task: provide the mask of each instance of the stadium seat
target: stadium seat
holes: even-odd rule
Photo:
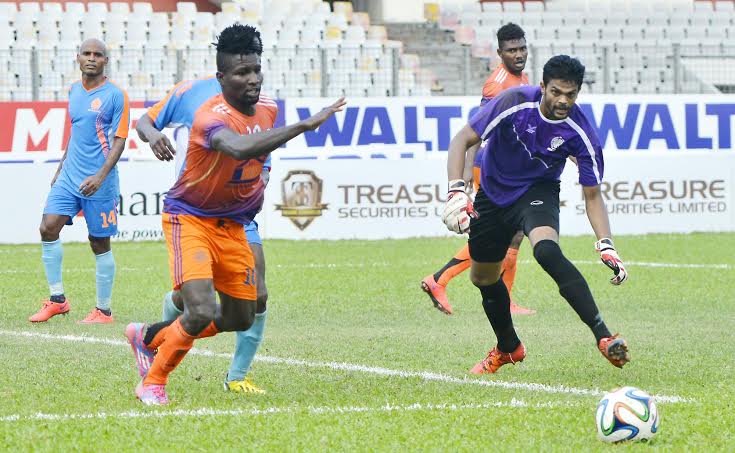
[[[133,2],[132,7],[132,11],[135,16],[143,17],[147,19],[153,14],[153,10],[151,2]]]
[[[455,42],[465,45],[471,45],[475,38],[475,31],[473,27],[468,26],[464,25],[459,25],[454,31],[454,36]]]
[[[348,22],[352,20],[353,11],[353,7],[351,2],[347,1],[334,1],[333,4],[333,11],[335,14],[339,14],[345,17]]]
[[[506,1],[502,3],[503,9],[505,13],[522,14],[523,12],[523,3],[520,1]]]
[[[718,0],[715,4],[715,8],[718,13],[725,12],[729,12],[731,15],[735,10],[735,4],[733,1],[729,0],[724,1],[722,0]]]
[[[21,2],[19,5],[19,12],[25,15],[33,18],[34,20],[38,17],[41,10],[40,3],[36,2]]]
[[[9,3],[0,3],[0,18],[5,18],[9,21],[12,21],[17,13],[16,3],[13,2]]]
[[[665,30],[665,38],[673,42],[679,42],[687,38],[685,29],[676,27],[670,27]]]
[[[196,3],[192,2],[177,2],[176,7],[176,12],[190,17],[194,17],[198,11],[197,10]]]
[[[130,5],[126,2],[110,2],[109,6],[110,12],[110,13],[123,14],[129,14],[130,12]]]
[[[224,14],[239,16],[241,16],[242,12],[242,4],[228,1],[221,3],[221,12]]]
[[[108,11],[107,7],[107,3],[103,2],[88,2],[87,5],[87,16],[94,16],[98,18],[103,19],[107,16]]]
[[[501,14],[503,11],[503,6],[501,2],[485,2],[481,3],[481,10],[484,12],[488,12],[497,14]]]
[[[524,8],[527,15],[530,12],[543,12],[544,10],[544,1],[537,1],[527,0],[525,1],[524,2]]]
[[[701,1],[694,1],[694,11],[697,12],[705,12],[710,13],[714,11],[714,5],[712,1],[703,1],[699,0]]]

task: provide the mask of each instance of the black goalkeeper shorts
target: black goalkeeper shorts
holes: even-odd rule
[[[544,181],[531,186],[523,196],[508,207],[499,207],[489,200],[481,188],[478,190],[474,203],[474,208],[480,217],[471,220],[469,238],[469,249],[472,260],[481,263],[495,263],[503,260],[514,235],[521,230],[527,235],[536,227],[548,226],[559,232],[559,201],[560,185],[559,181]]]

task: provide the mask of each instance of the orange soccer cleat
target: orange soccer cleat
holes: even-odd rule
[[[532,309],[523,307],[519,305],[515,304],[515,303],[512,299],[510,303],[510,308],[511,314],[522,315],[532,315],[536,313],[536,311]]]
[[[107,315],[97,308],[95,308],[82,320],[78,321],[79,324],[110,324],[114,323],[113,315]]]
[[[52,317],[58,315],[67,314],[70,310],[70,306],[68,299],[61,303],[53,302],[49,300],[43,300],[43,307],[36,313],[29,318],[29,322],[45,322]]]
[[[453,312],[452,308],[447,300],[445,286],[437,284],[432,274],[422,280],[421,284],[423,291],[427,293],[435,307],[440,311],[450,316]]]
[[[497,346],[490,350],[487,357],[483,360],[475,365],[469,372],[473,374],[485,374],[496,373],[499,368],[504,365],[510,363],[514,364],[523,361],[526,355],[526,350],[523,344],[521,342],[512,353],[505,353],[500,351]]]
[[[619,334],[612,335],[614,336],[602,338],[599,342],[598,347],[601,353],[616,367],[621,368],[632,359],[631,358],[628,349],[627,343],[624,338],[619,338]]]

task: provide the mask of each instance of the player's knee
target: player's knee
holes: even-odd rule
[[[58,231],[49,225],[45,222],[41,222],[39,229],[40,236],[42,241],[47,242],[51,242],[57,240],[59,237],[59,231]]]
[[[257,305],[256,310],[257,313],[262,313],[266,311],[267,305],[268,294],[266,289],[258,289],[256,304]]]
[[[542,240],[535,245],[533,251],[534,257],[539,264],[545,269],[559,262],[564,257],[558,243],[551,240]]]
[[[216,304],[202,303],[187,304],[187,305],[184,315],[187,325],[191,327],[193,331],[200,331],[206,327],[211,322],[214,320],[216,313]]]
[[[488,286],[493,284],[497,282],[500,276],[496,275],[492,275],[488,273],[470,272],[470,279],[473,285],[479,288]]]
[[[244,331],[249,329],[253,324],[255,317],[255,305],[251,303],[249,304],[243,304],[242,309],[238,310],[237,315],[224,320],[226,325],[224,330],[233,331]]]

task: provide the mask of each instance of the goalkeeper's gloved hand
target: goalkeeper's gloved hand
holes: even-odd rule
[[[478,214],[474,211],[472,201],[465,191],[465,183],[462,179],[450,181],[446,204],[442,216],[442,220],[450,231],[460,234],[469,232],[470,222],[470,218],[477,218]]]
[[[626,270],[619,256],[614,247],[612,240],[608,238],[604,238],[597,241],[595,244],[596,251],[599,252],[602,262],[614,272],[614,277],[610,279],[611,284],[616,285],[620,285],[627,279],[628,275]]]

